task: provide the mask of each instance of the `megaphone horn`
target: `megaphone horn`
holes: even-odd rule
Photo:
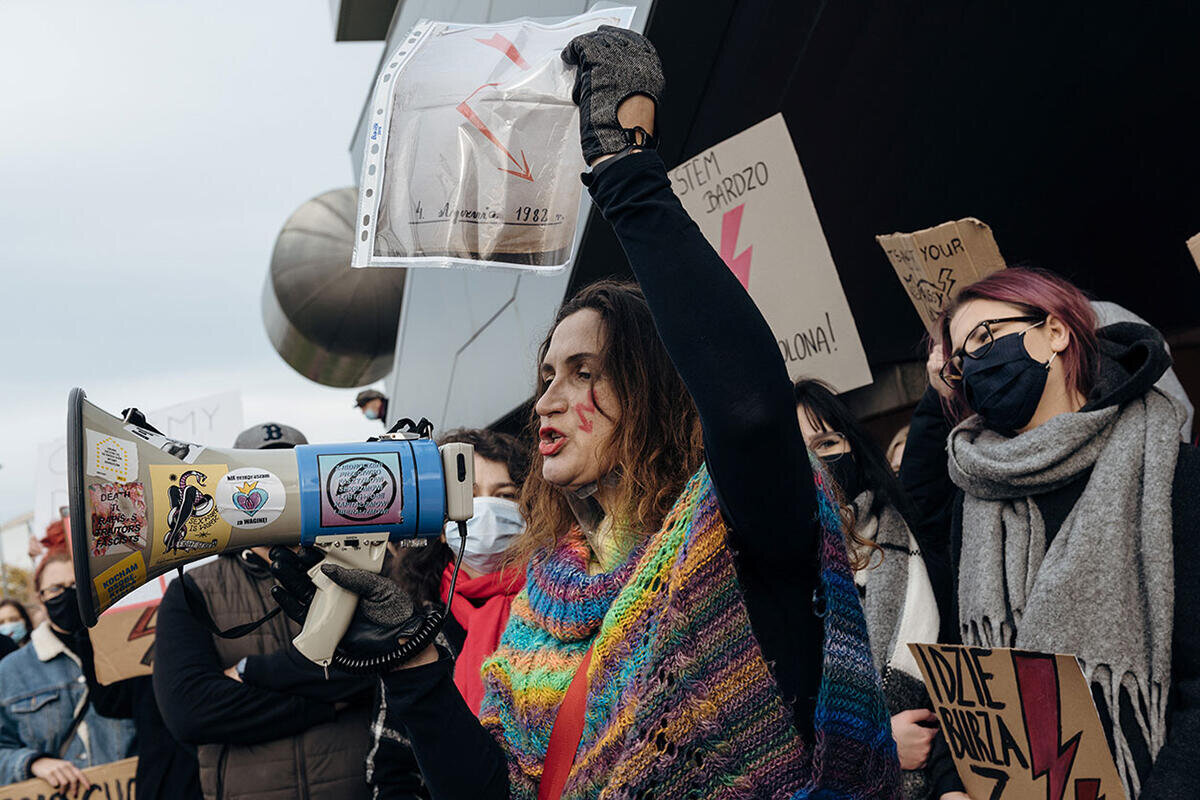
[[[243,450],[211,447],[178,441],[152,429],[139,415],[113,416],[87,401],[83,389],[72,389],[68,409],[68,474],[72,545],[79,606],[85,624],[95,626],[98,615],[125,595],[158,576],[187,563],[226,551],[278,544],[315,546],[342,566],[380,571],[388,541],[433,539],[441,535],[446,520],[465,521],[473,513],[473,447],[457,443],[438,448],[428,435],[397,433],[370,442],[298,446],[294,449]],[[318,565],[311,573],[318,587],[303,631],[293,642],[315,664],[328,665],[352,618],[358,597],[326,580]]]

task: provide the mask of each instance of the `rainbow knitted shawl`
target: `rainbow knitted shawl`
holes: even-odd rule
[[[826,607],[823,673],[815,713],[813,743],[802,741],[754,637],[709,476],[703,467],[690,481],[661,528],[611,574],[587,575],[588,548],[578,530],[530,564],[526,587],[517,597],[497,652],[482,665],[485,694],[480,718],[508,754],[511,798],[535,799],[552,726],[560,703],[587,648],[593,645],[583,736],[562,798],[669,798],[899,798],[899,769],[887,710],[873,662],[836,505],[815,466],[822,526],[821,575]]]

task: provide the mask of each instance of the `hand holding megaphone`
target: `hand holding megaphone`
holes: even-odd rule
[[[301,625],[306,625],[317,587],[309,573],[319,564],[320,572],[334,584],[357,596],[356,608],[350,624],[338,647],[339,654],[351,662],[362,662],[386,656],[401,647],[414,654],[431,644],[431,640],[412,644],[433,612],[423,610],[410,595],[382,574],[324,563],[324,554],[306,547],[296,553],[288,548],[277,546],[271,550],[271,570],[279,585],[272,588],[272,596],[288,616]],[[392,664],[403,663],[392,658]]]

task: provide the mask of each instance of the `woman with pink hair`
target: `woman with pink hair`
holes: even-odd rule
[[[1154,385],[1170,364],[1160,333],[1144,324],[1120,323],[1099,328],[1087,296],[1067,281],[1045,271],[1015,268],[998,272],[964,289],[942,315],[927,364],[931,388],[918,406],[910,432],[900,477],[929,525],[942,527],[947,540],[959,632],[967,645],[1077,654],[1088,679],[1127,795],[1132,799],[1200,797],[1200,773],[1191,764],[1200,746],[1200,638],[1194,626],[1175,623],[1195,617],[1200,583],[1200,454],[1178,440],[1183,409]],[[965,798],[952,769],[942,769],[933,797]]]

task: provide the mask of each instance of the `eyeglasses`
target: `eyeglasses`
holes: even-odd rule
[[[1022,334],[1045,323],[1047,315],[1023,315],[981,321],[968,335],[963,346],[953,352],[942,366],[939,375],[942,381],[952,389],[957,389],[963,377],[963,367],[965,358],[976,360],[986,356],[994,344],[997,337],[994,332],[992,326],[1010,322],[1032,322],[1036,323],[1014,333]]]
[[[68,589],[73,589],[75,586],[75,582],[67,584],[52,584],[39,591],[39,596],[43,601],[55,598]]]
[[[808,449],[825,461],[833,461],[850,452],[851,448],[846,436],[842,433],[837,431],[827,431],[816,435],[806,442]]]

